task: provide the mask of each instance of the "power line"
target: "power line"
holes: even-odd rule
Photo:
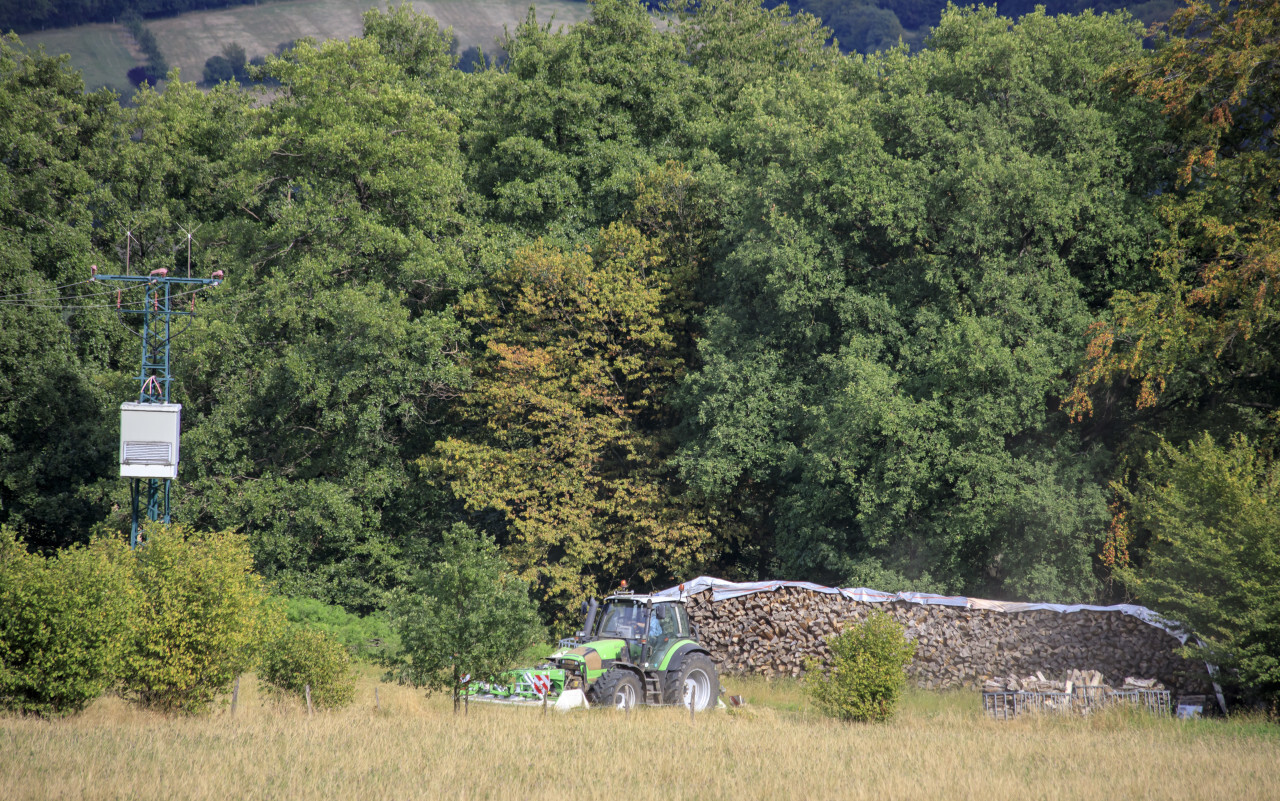
[[[118,307],[107,304],[96,304],[70,305],[54,302],[59,299],[41,299],[43,300],[25,302],[0,300],[0,304],[14,308],[42,308],[66,310],[77,309],[97,309],[110,310]],[[86,298],[113,295],[142,287],[130,287],[122,290],[108,290],[76,296],[67,296],[65,300],[81,300]],[[177,298],[205,291],[206,287],[199,288],[172,294],[170,298]]]
[[[10,298],[14,298],[29,295],[36,294],[47,291],[57,291],[92,282],[92,278],[87,280],[81,281],[66,285],[44,289],[33,290],[26,292],[16,293],[0,296],[0,301]]]
[[[0,299],[0,305],[21,306],[41,306],[50,308],[59,306],[64,301],[77,301],[89,298],[115,294],[121,290],[105,289],[101,291],[76,295],[70,295],[53,298],[35,298],[27,300],[10,300]]]

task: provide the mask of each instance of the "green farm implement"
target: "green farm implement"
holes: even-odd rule
[[[679,705],[701,711],[717,705],[720,688],[715,666],[706,648],[698,642],[681,597],[632,594],[624,589],[605,598],[602,604],[593,599],[582,606],[586,624],[576,637],[560,641],[560,646],[541,666],[509,671],[495,683],[475,683],[468,688],[471,699],[520,704],[542,703],[544,699],[553,702],[568,691],[581,690],[591,705],[629,708],[639,705]]]

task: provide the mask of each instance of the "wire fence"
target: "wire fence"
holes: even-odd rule
[[[1161,716],[1172,715],[1171,693],[1167,690],[1141,689],[1128,689],[1114,690],[1108,687],[1074,687],[1071,692],[1016,691],[1000,692],[982,692],[983,712],[995,719],[1011,719],[1023,714],[1048,712],[1084,714],[1103,708],[1127,704]]]

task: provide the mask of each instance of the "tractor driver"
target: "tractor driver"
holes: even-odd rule
[[[661,605],[656,605],[649,619],[648,636],[651,640],[660,638],[663,632],[663,628],[661,621],[665,611]]]
[[[654,608],[652,617],[650,618],[649,635],[650,639],[658,639],[664,636],[673,636],[676,632],[676,625],[675,614],[670,608],[670,604],[656,604]]]

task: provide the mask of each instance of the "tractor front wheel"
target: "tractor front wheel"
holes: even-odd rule
[[[668,671],[664,683],[664,704],[688,707],[692,705],[694,711],[702,711],[712,707],[718,702],[719,688],[718,678],[713,661],[705,653],[693,652],[685,655],[678,666]]]
[[[592,706],[611,706],[618,709],[630,709],[642,702],[643,696],[642,684],[634,672],[621,667],[613,667],[591,685],[587,692],[588,700]]]

